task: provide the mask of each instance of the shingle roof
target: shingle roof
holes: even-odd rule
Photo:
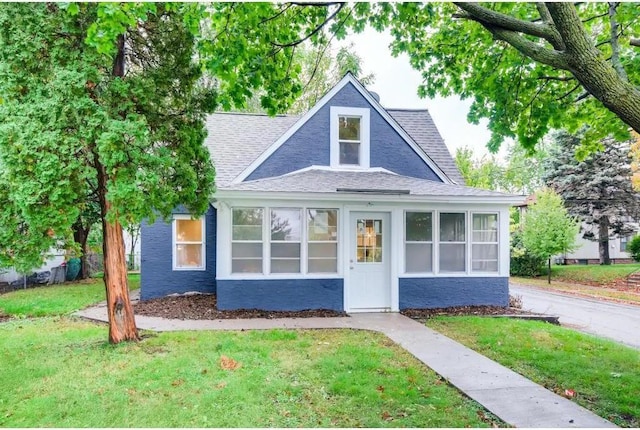
[[[431,116],[427,110],[415,110],[387,109],[387,111],[411,137],[432,159],[444,172],[451,180],[460,185],[464,185],[465,181],[460,173]]]
[[[282,176],[243,182],[224,187],[224,190],[235,191],[299,192],[318,193],[335,193],[339,189],[351,189],[368,190],[372,192],[387,193],[392,190],[417,196],[494,197],[517,197],[508,194],[480,189],[403,176],[388,172],[378,171],[332,171],[325,169],[311,169],[296,172]]]
[[[216,182],[218,187],[223,187],[227,185],[256,159],[263,152],[293,125],[300,117],[287,115],[272,117],[260,114],[228,113],[216,113],[207,117],[208,136],[205,142],[212,156],[216,170]],[[424,110],[405,110],[393,109],[387,111],[398,123],[448,176],[452,180],[458,184],[465,184],[428,111]]]

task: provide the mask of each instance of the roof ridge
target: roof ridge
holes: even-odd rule
[[[385,108],[385,110],[389,111],[404,112],[429,112],[429,108]]]

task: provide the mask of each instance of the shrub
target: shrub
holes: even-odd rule
[[[640,235],[635,235],[627,244],[626,250],[636,262],[640,262]]]
[[[510,263],[510,274],[514,276],[519,276],[532,277],[541,275],[543,272],[546,260],[543,258],[533,254],[525,248],[522,242],[522,232],[518,229],[511,233]]]

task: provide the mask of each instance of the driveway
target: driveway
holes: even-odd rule
[[[608,338],[635,348],[640,348],[640,306],[620,304],[594,299],[580,298],[564,294],[550,292],[536,288],[510,283],[510,294],[522,296],[523,308],[535,312],[559,316],[561,324],[589,333]]]

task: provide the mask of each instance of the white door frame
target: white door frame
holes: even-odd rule
[[[403,214],[403,209],[391,206],[370,205],[365,206],[345,205],[344,210],[344,215],[341,220],[342,242],[342,250],[341,255],[344,278],[344,308],[346,312],[352,312],[351,304],[349,302],[349,296],[351,281],[351,271],[349,268],[349,260],[353,243],[355,236],[352,231],[351,222],[351,216],[353,212],[381,213],[389,214],[390,221],[389,236],[389,277],[388,281],[390,286],[390,312],[399,312],[399,304],[398,279],[402,244],[404,235],[402,229],[402,223],[398,222],[402,220]]]

